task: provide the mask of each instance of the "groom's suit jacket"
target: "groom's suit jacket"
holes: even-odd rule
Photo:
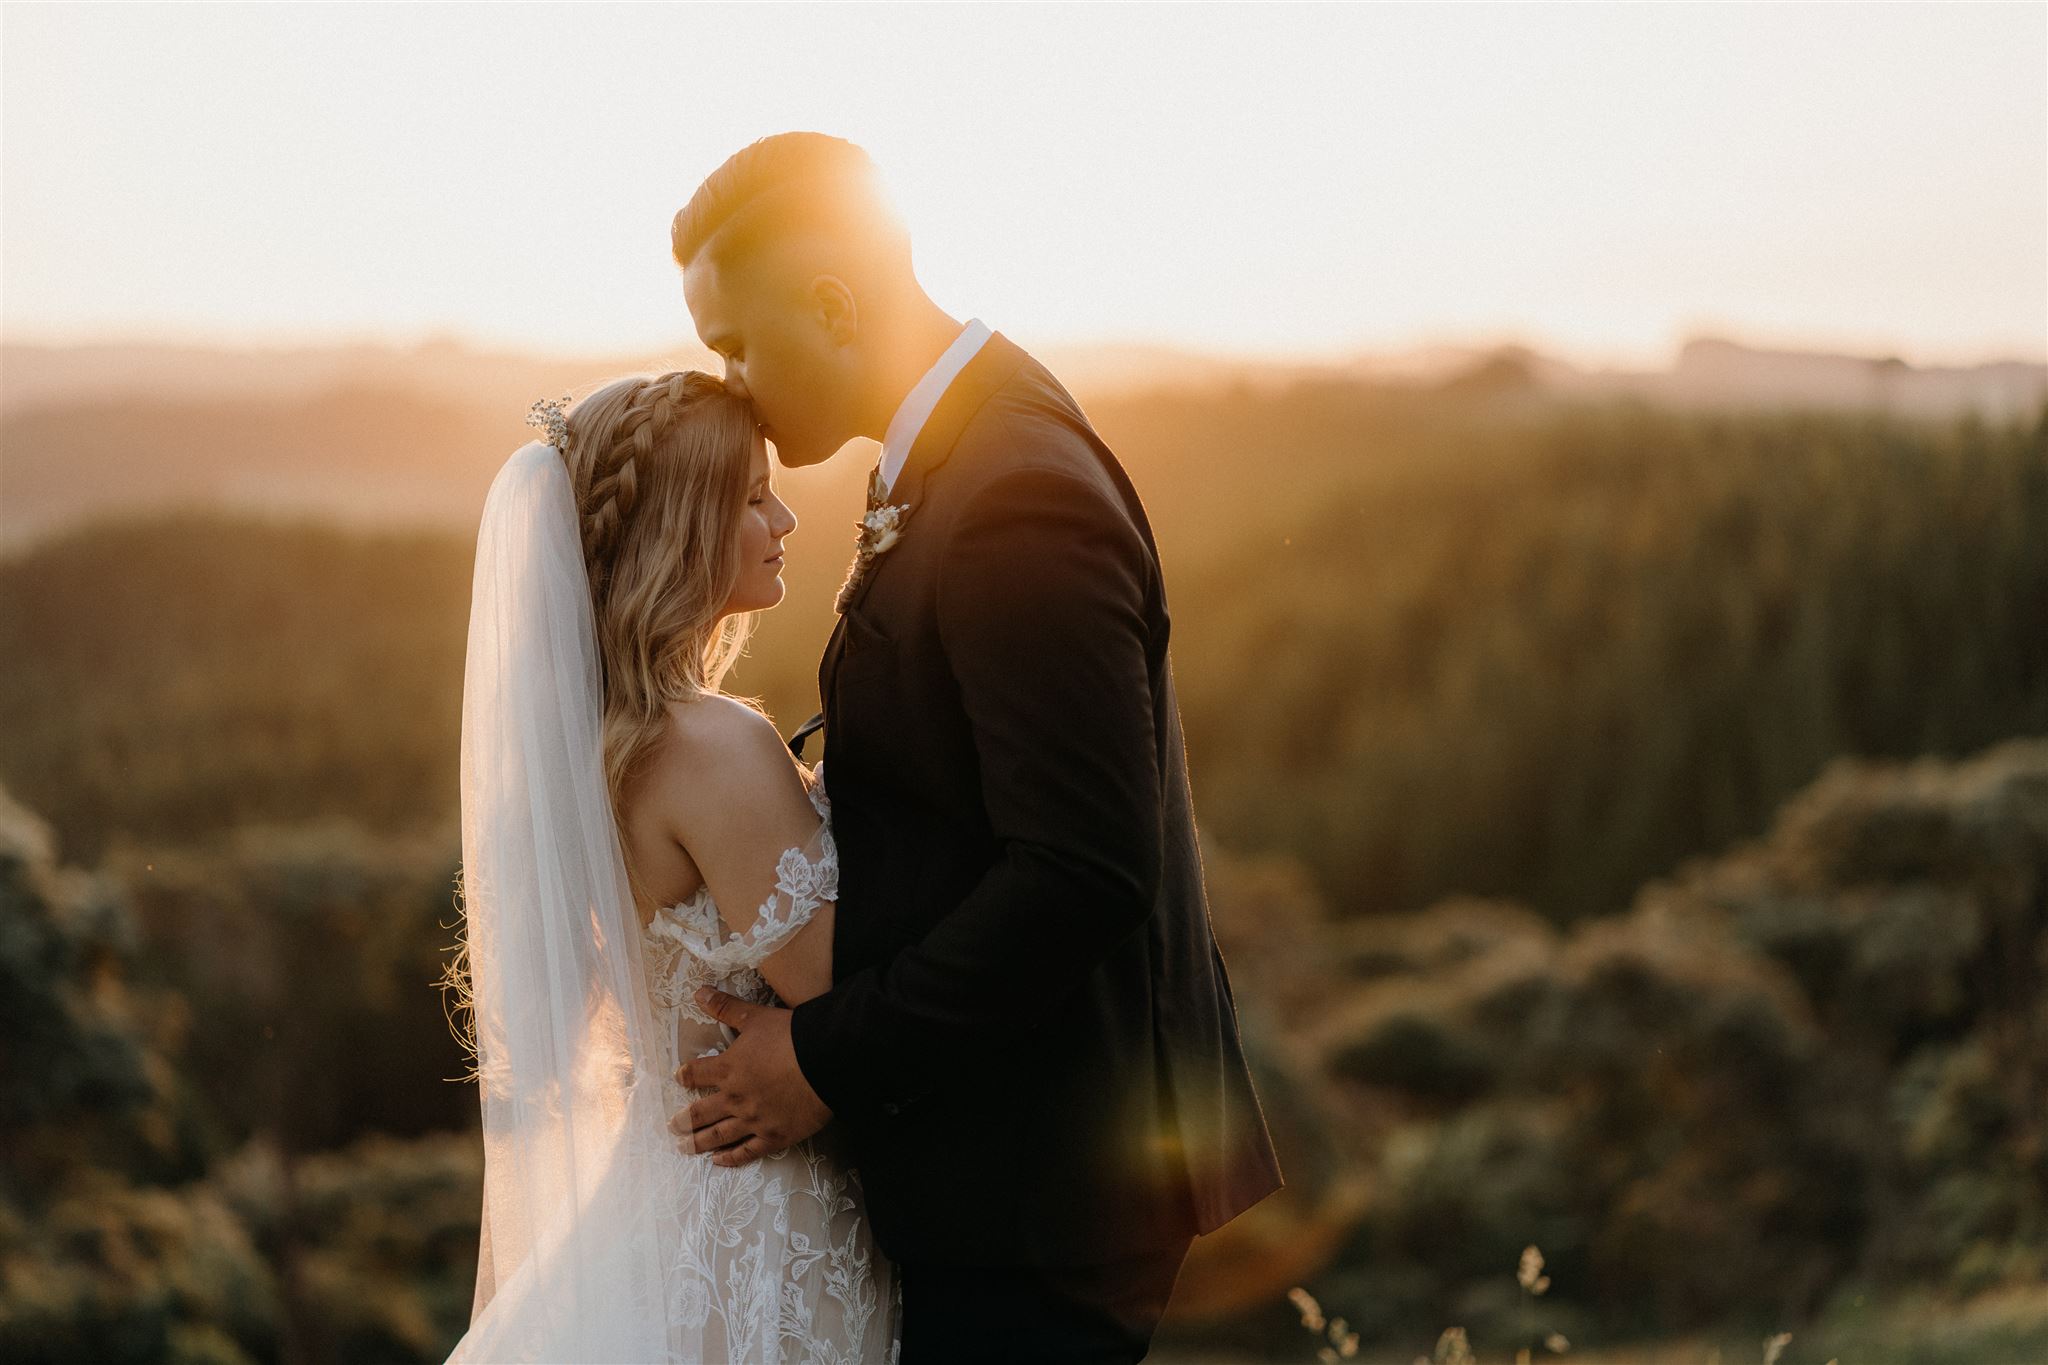
[[[826,780],[841,862],[832,990],[794,1009],[791,1034],[801,1071],[828,1106],[862,1178],[872,1232],[891,1259],[992,1265],[1093,1263],[1153,1250],[1216,1228],[1283,1183],[1240,1044],[1232,991],[1209,921],[1167,645],[1169,621],[1158,556],[1143,505],[1121,466],[1053,375],[998,332],[955,378],[922,430],[887,501],[911,507],[900,540],[876,558],[850,598],[821,665]]]

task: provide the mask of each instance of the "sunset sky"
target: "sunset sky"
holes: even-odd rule
[[[1287,357],[1517,338],[1593,363],[1659,362],[1689,333],[1901,354],[1921,363],[2048,357],[2048,5],[1901,5],[1198,7],[21,6],[0,16],[0,327],[10,340],[160,339],[244,343],[452,336],[485,344],[590,351],[673,344],[691,333],[667,239],[668,221],[706,171],[751,138],[792,127],[836,131],[875,153],[912,224],[925,281],[941,304],[1035,342],[1134,341]]]

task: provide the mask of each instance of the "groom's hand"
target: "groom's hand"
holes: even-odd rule
[[[791,1039],[790,1010],[747,1002],[707,987],[695,994],[699,1008],[741,1035],[722,1054],[694,1059],[677,1070],[676,1078],[683,1086],[715,1090],[672,1117],[670,1126],[692,1152],[710,1153],[715,1164],[735,1167],[782,1150],[822,1130],[832,1113],[811,1088],[798,1067]]]

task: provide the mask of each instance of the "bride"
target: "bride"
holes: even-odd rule
[[[765,716],[718,690],[744,641],[750,614],[781,600],[781,542],[797,523],[771,487],[766,449],[745,399],[705,373],[619,379],[575,404],[539,403],[528,420],[546,435],[514,452],[492,483],[479,534],[465,675],[461,771],[464,949],[486,1156],[479,1269],[471,1324],[450,1361],[888,1362],[900,1349],[900,1289],[869,1237],[857,1175],[834,1149],[832,1129],[757,1162],[722,1167],[670,1131],[668,1118],[702,1095],[674,1079],[680,1063],[730,1044],[733,1032],[698,1011],[691,994],[706,984],[744,999],[794,1004],[829,990],[838,862],[822,783],[796,763]]]

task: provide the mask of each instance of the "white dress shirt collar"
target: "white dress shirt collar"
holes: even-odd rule
[[[906,396],[887,428],[882,445],[880,469],[885,488],[892,488],[907,462],[912,447],[947,388],[993,333],[978,317],[969,320],[959,335]]]

